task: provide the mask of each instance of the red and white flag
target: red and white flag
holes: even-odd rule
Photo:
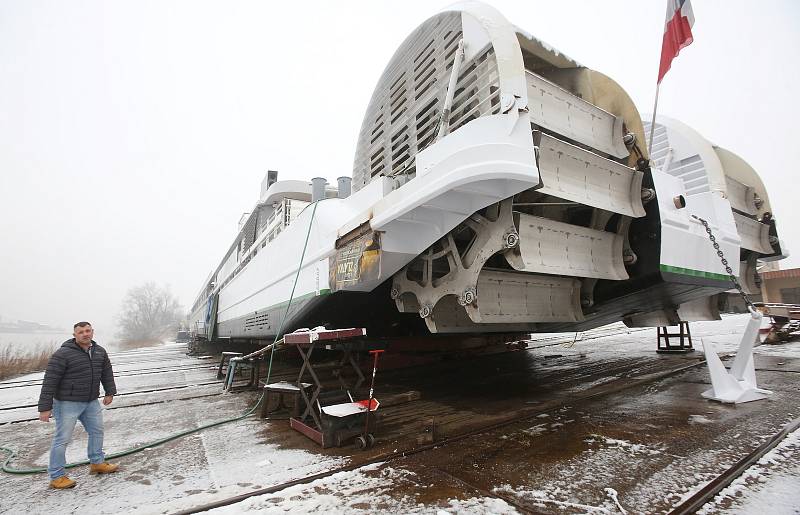
[[[687,46],[693,42],[693,36],[691,30],[694,23],[694,18],[690,0],[668,0],[666,19],[662,45],[660,65],[657,84],[661,82],[664,76],[670,68],[673,59],[679,54],[680,50]]]

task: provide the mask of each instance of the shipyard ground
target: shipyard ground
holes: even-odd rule
[[[0,513],[170,513],[207,508],[220,501],[231,503],[214,512],[319,513],[623,513],[667,513],[800,415],[800,342],[758,347],[755,356],[759,386],[775,391],[768,400],[733,406],[703,400],[699,394],[710,386],[701,351],[685,355],[656,355],[654,330],[636,331],[617,326],[588,334],[572,345],[572,335],[538,338],[528,350],[436,363],[406,371],[378,372],[378,398],[410,391],[420,391],[419,399],[383,409],[376,447],[364,452],[347,448],[322,450],[280,420],[263,421],[256,416],[204,431],[119,460],[121,472],[107,476],[89,476],[87,467],[74,468],[69,475],[79,483],[70,491],[48,491],[46,475],[0,475]],[[106,412],[106,452],[115,452],[202,424],[241,413],[258,398],[255,392],[221,394],[211,359],[186,358],[183,346],[169,345],[113,355],[120,395]],[[705,513],[800,513],[800,436],[797,430],[701,510]],[[0,444],[18,449],[15,467],[45,466],[53,425],[34,421],[39,374],[0,384]],[[733,351],[746,317],[733,315],[719,322],[691,324],[698,349],[701,341],[717,343],[720,352]],[[85,459],[86,435],[79,426],[67,454],[70,460]],[[235,497],[261,491],[262,495]]]

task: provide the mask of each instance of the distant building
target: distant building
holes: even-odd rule
[[[761,288],[763,302],[774,303],[800,304],[800,268],[793,268],[793,269],[769,271],[760,273],[762,283]]]

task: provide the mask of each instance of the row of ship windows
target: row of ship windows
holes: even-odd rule
[[[284,211],[283,223],[275,227],[267,237],[262,241],[260,246],[253,248],[251,253],[244,258],[244,259],[224,281],[220,289],[228,285],[234,278],[258,252],[259,248],[263,248],[282,232],[283,228],[289,225],[290,221],[291,209],[290,205],[283,205],[284,209],[278,208],[268,220],[268,224],[274,219],[274,215],[280,211]],[[193,307],[193,312],[197,310],[200,306],[206,302],[207,298],[198,298]],[[240,239],[237,250],[241,255],[241,246],[242,240]],[[245,251],[249,252],[250,248]]]

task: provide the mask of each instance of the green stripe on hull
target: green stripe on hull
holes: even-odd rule
[[[730,282],[730,277],[726,275],[701,271],[685,268],[662,264],[660,264],[660,269],[662,272],[666,272],[683,275],[725,282]]]
[[[313,297],[318,296],[320,297],[328,295],[332,292],[330,289],[321,289],[318,294],[315,292],[313,292],[299,296],[294,297],[292,300],[292,304],[298,301],[304,300]],[[268,310],[279,309],[284,307],[288,305],[288,300],[283,302],[272,305],[265,308],[260,308],[260,310]]]

